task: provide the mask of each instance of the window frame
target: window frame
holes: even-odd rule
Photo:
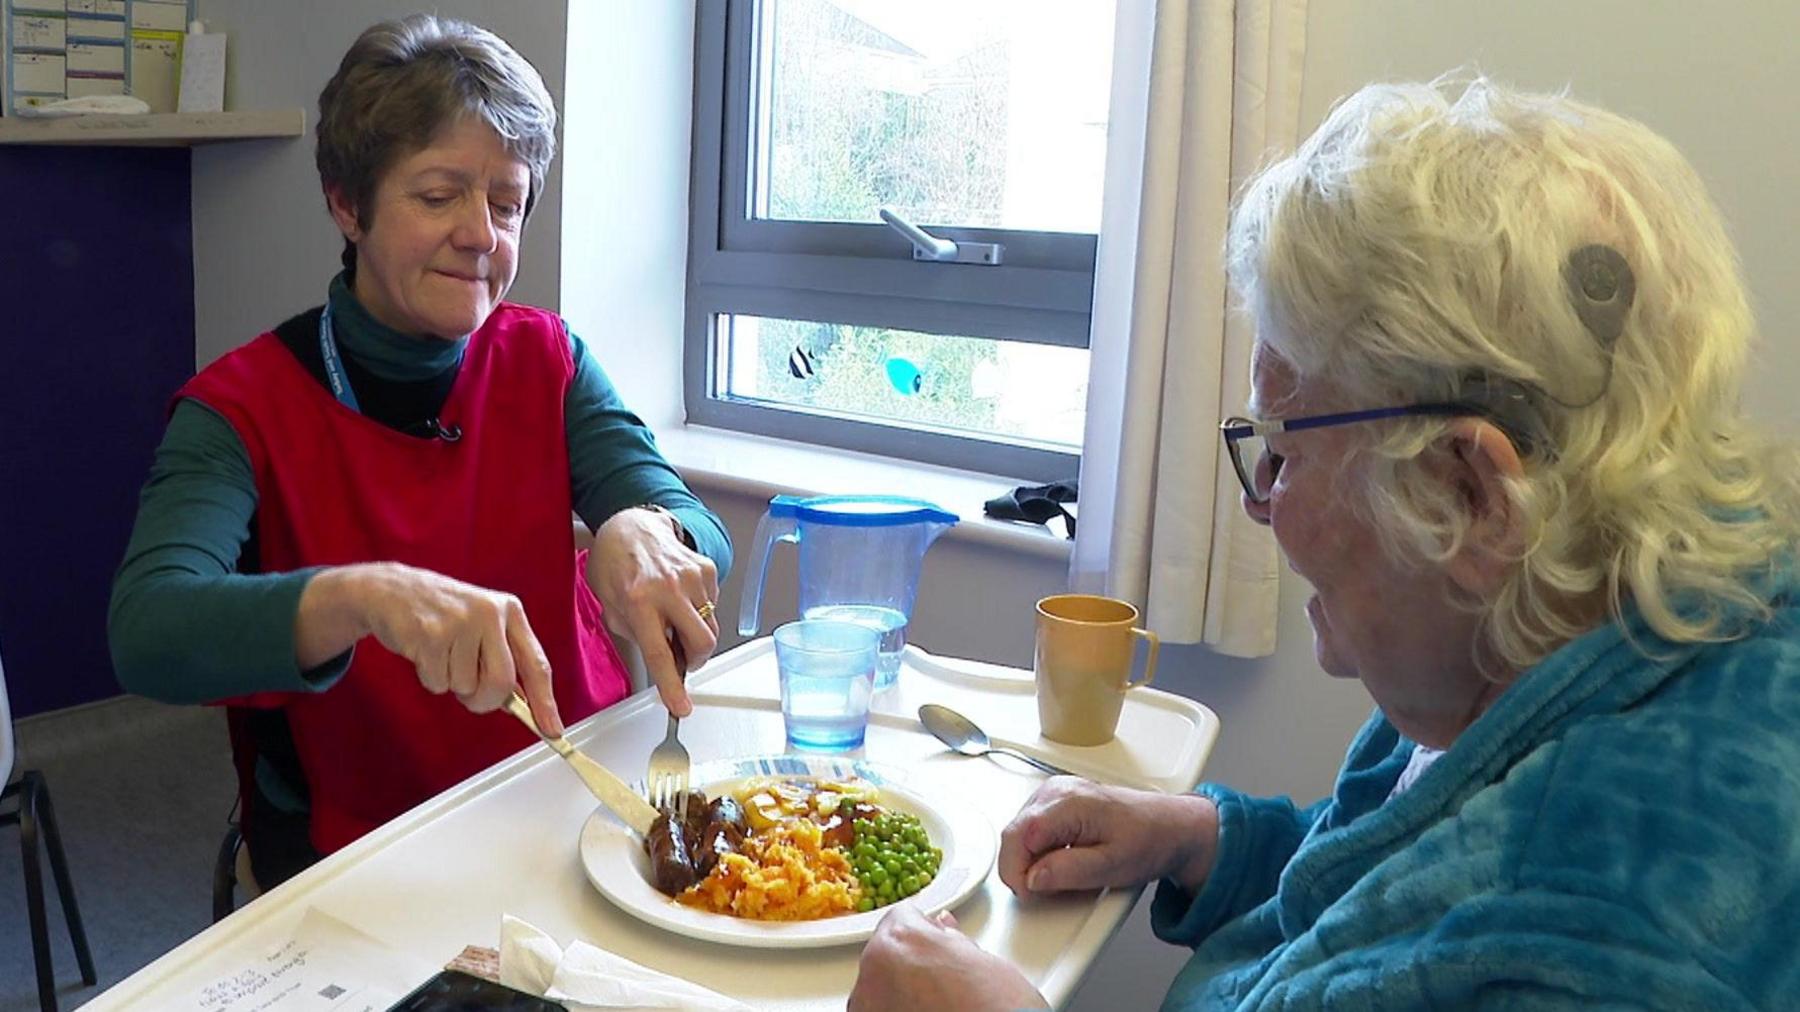
[[[1080,454],[1055,447],[952,434],[900,421],[866,421],[798,407],[773,407],[712,397],[718,381],[715,320],[733,314],[891,328],[1068,347],[1088,348],[1096,235],[918,224],[947,239],[1005,243],[1005,262],[998,267],[914,261],[907,242],[885,224],[757,220],[749,215],[751,117],[748,106],[760,55],[751,52],[763,0],[702,0],[697,4],[688,271],[683,359],[683,393],[688,422],[982,472],[1048,481],[1076,475]]]

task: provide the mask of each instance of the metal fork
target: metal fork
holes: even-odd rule
[[[650,803],[661,810],[673,805],[680,820],[686,822],[688,805],[688,786],[691,763],[689,754],[678,738],[679,719],[671,713],[665,738],[650,753],[646,781]]]
[[[688,751],[680,742],[678,736],[680,719],[670,712],[665,738],[650,753],[646,777],[647,801],[660,810],[674,804],[679,819],[685,823],[688,813],[688,789],[691,761]],[[678,639],[670,643],[678,671],[685,681],[686,671],[685,657]]]

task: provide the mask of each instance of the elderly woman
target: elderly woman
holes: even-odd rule
[[[1172,798],[1064,779],[1047,782],[1004,833],[999,873],[1020,898],[1160,880],[1151,915],[1160,938],[1194,948],[1166,1008],[1628,1007],[1677,1009],[1793,1008],[1800,990],[1800,632],[1794,550],[1800,527],[1793,454],[1755,435],[1736,406],[1752,321],[1732,246],[1694,170],[1643,125],[1561,97],[1514,93],[1481,81],[1449,100],[1432,86],[1369,86],[1340,105],[1295,155],[1264,170],[1242,196],[1228,240],[1235,284],[1258,323],[1250,419],[1226,422],[1251,517],[1270,526],[1292,566],[1315,590],[1306,608],[1322,668],[1365,684],[1378,708],[1351,745],[1332,797],[1305,808],[1212,785]],[[1015,1007],[1040,1001],[1024,979],[939,921],[904,910],[891,916],[866,951],[852,1007]]]
[[[127,689],[172,702],[227,702],[255,878],[266,887],[534,740],[527,729],[494,710],[517,688],[550,733],[625,696],[629,676],[605,628],[635,641],[671,712],[689,712],[680,669],[701,664],[717,643],[713,603],[731,552],[723,526],[686,488],[579,340],[555,314],[502,301],[516,276],[519,238],[554,157],[556,112],[537,70],[497,36],[467,23],[422,14],[364,31],[320,96],[316,158],[329,214],[345,238],[344,265],[323,302],[218,360],[178,392],[113,594],[109,633],[117,674]],[[595,531],[591,552],[575,552],[572,510]]]

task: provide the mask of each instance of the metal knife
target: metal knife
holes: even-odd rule
[[[625,781],[585,754],[577,750],[561,736],[547,736],[539,729],[524,698],[515,692],[506,702],[506,709],[550,745],[572,768],[598,800],[638,834],[645,837],[661,813],[629,788]]]

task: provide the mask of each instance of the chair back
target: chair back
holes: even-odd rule
[[[0,659],[0,787],[10,783],[16,760],[16,747],[13,727],[6,687],[5,673],[3,659]]]

